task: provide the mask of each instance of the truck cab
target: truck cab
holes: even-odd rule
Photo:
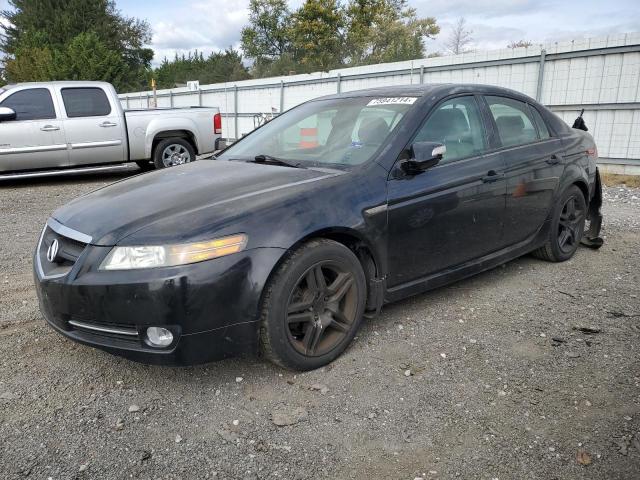
[[[0,176],[18,176],[22,173],[67,171],[127,162],[137,162],[141,167],[152,166],[159,168],[195,160],[196,155],[213,152],[221,135],[221,120],[219,111],[216,107],[157,109],[124,111],[113,85],[103,82],[44,82],[13,85],[0,88]],[[162,145],[162,152],[156,150]]]

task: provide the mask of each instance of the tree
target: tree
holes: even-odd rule
[[[338,67],[342,64],[343,41],[342,34],[345,23],[343,11],[335,0],[307,0],[292,17],[291,36],[294,57],[300,64],[302,70],[307,72],[319,70],[326,71]]]
[[[291,58],[291,37],[290,33],[291,13],[288,8],[285,0],[250,0],[249,11],[249,18],[250,26],[244,27],[241,32],[241,43],[244,54],[254,60],[254,69],[259,76],[278,73],[282,68],[281,60]]]
[[[469,51],[467,47],[473,42],[472,31],[466,29],[466,20],[464,17],[460,17],[457,21],[452,30],[445,45],[447,51],[453,54],[460,54]]]
[[[432,38],[441,31],[433,17],[418,18],[415,9],[407,7],[407,0],[353,0],[347,5],[348,32],[346,37],[347,53],[347,63],[351,65],[358,65],[407,60],[425,57],[424,38]]]
[[[507,46],[507,48],[515,49],[516,48],[527,48],[533,45],[533,42],[528,40],[520,40],[518,41],[514,41],[510,42]]]
[[[176,55],[173,61],[169,61],[165,58],[161,65],[153,72],[159,88],[171,88],[191,80],[197,80],[205,84],[248,79],[250,75],[242,62],[242,58],[238,52],[230,48],[222,52],[211,53],[206,59],[202,53],[197,51],[180,56]]]
[[[337,0],[307,0],[293,13],[289,11],[285,0],[250,0],[249,26],[242,30],[242,49],[247,57],[254,60],[252,71],[255,76],[278,75],[293,70],[297,72],[309,72],[334,68],[347,65],[358,65],[414,59],[425,57],[425,39],[436,35],[440,31],[434,18],[418,18],[416,11],[407,6],[407,0],[350,0],[345,5]]]
[[[151,39],[150,27],[146,22],[122,16],[112,0],[9,0],[12,9],[0,13],[8,26],[3,27],[3,33],[0,37],[0,49],[6,54],[5,69],[9,81],[48,80],[74,78],[94,80],[86,76],[94,73],[96,68],[119,89],[135,89],[146,85],[153,50],[144,47]],[[94,54],[90,60],[102,64],[82,65],[78,62],[68,63],[75,52],[89,55],[88,50],[93,48],[110,60],[119,59],[116,63],[108,68]],[[37,59],[38,64],[29,69],[30,58]]]

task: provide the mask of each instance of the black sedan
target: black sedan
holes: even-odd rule
[[[447,84],[398,87],[351,92],[310,101],[288,111],[231,146],[215,159],[133,177],[79,198],[54,212],[43,231],[34,255],[35,281],[43,315],[53,328],[68,338],[140,361],[164,364],[191,364],[243,353],[259,353],[282,366],[303,370],[316,368],[333,360],[347,348],[363,319],[376,315],[384,304],[467,277],[531,252],[542,259],[559,262],[572,257],[580,243],[599,246],[601,196],[595,143],[588,133],[571,128],[539,103],[517,92],[491,86]]]

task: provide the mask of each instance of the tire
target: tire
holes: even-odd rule
[[[151,161],[147,160],[143,161],[137,161],[135,162],[140,169],[140,170],[144,172],[149,171],[154,169],[155,165]]]
[[[195,161],[196,155],[194,148],[185,138],[173,137],[160,141],[156,146],[153,153],[153,162],[156,169],[161,169]]]
[[[354,338],[362,321],[366,300],[366,280],[362,266],[354,253],[342,244],[326,239],[316,239],[303,245],[292,253],[279,267],[266,286],[262,304],[260,339],[262,352],[267,359],[276,364],[289,369],[304,371],[318,368],[329,363],[342,354]]]
[[[543,260],[554,262],[560,262],[568,260],[573,256],[579,245],[583,234],[587,210],[587,204],[583,193],[577,186],[573,185],[563,193],[554,210],[549,231],[549,236],[545,245],[531,253],[535,256]]]

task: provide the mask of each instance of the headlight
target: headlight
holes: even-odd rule
[[[248,238],[245,234],[238,234],[209,241],[175,245],[153,246],[115,246],[102,263],[100,267],[101,270],[121,270],[166,267],[194,263],[216,258],[242,251],[246,246]]]

